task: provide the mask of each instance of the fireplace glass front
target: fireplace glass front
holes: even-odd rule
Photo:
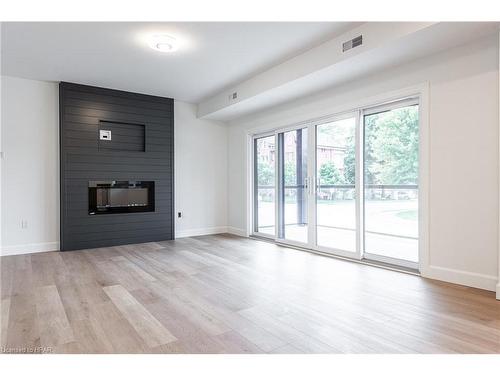
[[[89,185],[88,189],[89,195],[89,215],[121,213],[146,212],[155,210],[154,205],[154,181],[89,181]]]

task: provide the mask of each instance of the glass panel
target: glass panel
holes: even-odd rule
[[[307,192],[305,182],[307,175],[307,129],[299,129],[283,133],[283,146],[282,155],[283,159],[284,201],[283,209],[284,213],[283,227],[284,238],[287,239],[306,243],[308,241],[307,204]]]
[[[254,231],[275,236],[275,144],[275,135],[272,136],[255,139],[255,182],[255,224]]]
[[[317,215],[317,244],[321,246],[355,252],[356,248],[356,215],[355,192],[355,132],[356,122],[355,118],[350,118],[319,125],[316,128],[317,137],[316,144],[316,168],[317,188],[316,199],[317,205],[316,209]]]
[[[414,262],[418,262],[418,154],[419,136],[418,105],[413,105],[387,111],[364,116],[364,151],[365,155],[364,178],[365,187],[364,191],[365,227],[364,248],[367,253]]]

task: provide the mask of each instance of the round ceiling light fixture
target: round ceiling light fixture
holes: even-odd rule
[[[166,53],[175,51],[178,49],[178,45],[177,40],[173,37],[169,35],[165,34],[159,34],[153,35],[150,39],[149,44],[152,49],[162,52]]]

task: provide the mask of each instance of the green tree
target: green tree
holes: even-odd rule
[[[260,186],[273,186],[274,184],[274,168],[268,163],[263,162],[259,161],[257,166],[258,184]]]
[[[293,186],[297,184],[296,167],[294,162],[288,161],[284,163],[284,171],[285,185],[288,186]]]
[[[319,171],[321,182],[321,184],[326,185],[344,184],[345,182],[344,178],[333,162],[327,162],[322,164]]]
[[[379,184],[418,184],[418,107],[412,106],[366,117],[365,135],[366,143],[365,159],[368,173],[365,177],[368,183]]]
[[[354,136],[349,136],[346,140],[346,148],[344,156],[344,169],[343,174],[344,180],[346,184],[355,184],[355,145]]]

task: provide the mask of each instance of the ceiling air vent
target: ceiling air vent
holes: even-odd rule
[[[343,52],[345,52],[351,49],[359,46],[362,45],[363,42],[362,35],[359,36],[354,38],[350,40],[345,42],[342,44],[342,48]]]

